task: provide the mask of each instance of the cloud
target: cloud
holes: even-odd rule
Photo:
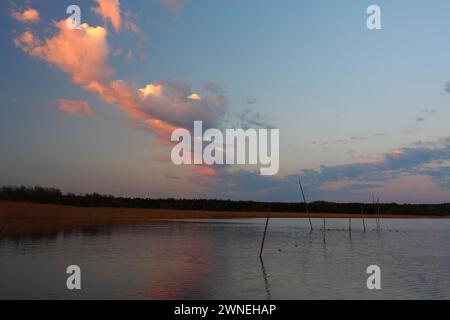
[[[137,15],[128,10],[125,13],[125,18],[123,23],[125,30],[126,30],[133,33],[139,34],[143,34],[143,32],[139,26],[137,22],[138,17],[137,16]]]
[[[56,31],[53,35],[41,41],[35,37],[31,31],[26,31],[14,40],[15,45],[31,56],[41,59],[58,68],[69,75],[74,83],[95,94],[106,103],[117,106],[129,116],[134,127],[154,133],[160,145],[170,145],[170,136],[173,130],[180,127],[192,130],[193,120],[203,120],[205,128],[218,126],[228,107],[228,102],[222,91],[210,85],[206,92],[213,95],[196,93],[187,83],[181,80],[163,81],[153,81],[141,86],[129,81],[113,79],[114,70],[109,63],[110,47],[107,39],[108,33],[105,27],[82,24],[81,29],[74,32],[66,27],[65,20],[53,24]],[[312,194],[324,195],[363,191],[369,188],[378,187],[406,175],[422,175],[430,178],[444,188],[450,188],[450,165],[435,166],[430,164],[450,159],[450,139],[445,139],[438,144],[432,146],[421,144],[411,148],[402,148],[383,155],[379,161],[332,166],[323,166],[316,170],[305,170],[298,172]],[[219,190],[216,186],[221,185],[220,194],[226,188],[225,194],[238,198],[257,196],[267,200],[295,200],[298,195],[296,187],[297,175],[281,177],[262,177],[257,173],[245,171],[231,171],[227,168],[195,167],[201,178],[195,177],[195,182],[204,186],[211,190]],[[85,101],[59,100],[60,111],[71,114],[96,115]],[[271,127],[262,120],[261,114],[249,112],[237,116],[245,125]],[[322,189],[330,182],[349,181],[333,192]]]
[[[14,42],[16,46],[21,48],[24,51],[30,53],[29,51],[32,51],[29,49],[36,47],[40,45],[38,41],[34,38],[33,34],[29,31],[25,31],[20,37],[14,39]]]
[[[318,169],[311,169],[301,170],[294,174],[283,176],[268,177],[260,176],[259,172],[239,171],[232,171],[227,168],[219,168],[213,177],[202,176],[193,178],[192,182],[204,187],[209,197],[230,198],[244,200],[249,199],[267,201],[299,201],[298,179],[300,175],[310,200],[351,201],[366,201],[371,193],[375,193],[391,201],[425,201],[429,198],[436,202],[443,201],[445,195],[450,196],[450,137],[430,144],[423,144],[413,147],[396,149],[382,155],[378,161],[354,163],[332,166],[322,166]],[[415,197],[422,193],[426,196],[420,199]],[[429,196],[432,192],[439,196]],[[394,198],[396,194],[402,198]]]
[[[425,112],[424,113],[433,115],[438,113],[439,112],[435,109],[427,109],[423,111]]]
[[[106,21],[110,21],[115,31],[120,31],[122,23],[120,5],[119,0],[95,0],[99,7],[92,8],[92,11],[98,14],[102,19]]]
[[[132,61],[133,57],[133,51],[130,49],[127,54],[126,57],[126,61],[128,61],[128,62]]]
[[[227,125],[232,127],[245,129],[254,128],[273,128],[275,127],[268,123],[260,112],[254,112],[248,109],[242,111],[233,113],[228,116],[226,120]]]
[[[227,100],[224,96],[218,95],[200,97],[198,94],[194,93],[188,84],[180,80],[173,80],[171,81],[154,83],[140,89],[140,93],[141,103],[143,112],[175,126],[189,129],[192,127],[195,120],[202,120],[204,127],[216,127],[219,120],[227,110]]]
[[[38,11],[34,9],[30,8],[26,8],[23,12],[15,11],[12,12],[12,16],[17,20],[24,23],[35,23],[39,21],[40,20],[40,16]]]
[[[366,141],[370,139],[385,137],[386,137],[390,134],[386,133],[383,133],[379,132],[379,133],[364,135],[366,136],[353,136],[327,141],[320,141],[312,140],[314,141],[309,141],[308,144],[324,147],[329,146],[327,145],[346,144],[351,143],[353,147],[355,142],[362,142]]]
[[[446,93],[450,93],[450,81],[447,81],[445,85],[445,88],[444,89]]]
[[[210,81],[202,84],[201,87],[208,92],[215,94],[223,94],[225,93],[225,89],[219,84],[215,82]]]
[[[81,29],[74,32],[66,27],[65,21],[61,21],[54,24],[57,31],[55,35],[42,41],[35,38],[31,31],[27,31],[13,41],[16,45],[29,55],[47,61],[69,75],[74,83],[99,96],[101,100],[111,105],[115,105],[128,114],[134,122],[133,126],[146,130],[155,134],[159,145],[170,145],[171,133],[177,128],[192,129],[194,120],[203,120],[205,128],[216,126],[227,109],[227,99],[222,95],[200,95],[194,92],[188,84],[181,80],[163,81],[150,83],[140,88],[131,81],[117,80],[112,79],[114,72],[108,61],[110,52],[110,48],[107,39],[108,32],[104,26],[92,27],[85,23],[81,25]]]
[[[448,179],[450,176],[450,166],[430,166],[430,164],[443,161],[450,159],[450,137],[440,141],[438,144],[434,143],[432,145],[418,144],[414,147],[396,149],[383,155],[379,161],[361,163],[357,163],[335,166],[323,166],[316,170],[306,170],[302,172],[305,181],[312,187],[318,189],[326,183],[340,181],[351,181],[359,183],[385,183],[390,180],[394,180],[406,175],[417,176],[419,175],[431,177],[436,183],[444,187],[448,184]]]
[[[155,134],[159,145],[167,146],[172,145],[170,138],[173,131],[178,128],[185,128],[191,131],[195,120],[199,120],[203,121],[204,128],[215,127],[227,109],[227,99],[222,96],[209,96],[192,99],[195,94],[187,83],[180,80],[176,80],[164,82],[157,82],[148,84],[142,88],[138,88],[132,83],[120,80],[115,80],[108,83],[95,82],[86,87],[92,91],[97,93],[103,101],[113,105],[117,105],[135,121],[141,120],[142,122],[133,124],[137,128],[146,130]]]
[[[95,113],[88,102],[83,100],[67,100],[62,99],[58,100],[58,106],[60,111],[69,115],[72,116],[77,114],[89,117],[98,118],[98,114]]]
[[[74,32],[66,27],[66,21],[61,21],[55,24],[58,32],[55,36],[47,39],[42,43],[36,39],[30,31],[26,31],[18,38],[14,40],[15,44],[30,55],[44,60],[56,66],[71,76],[74,83],[81,85],[87,85],[93,82],[100,82],[110,78],[113,72],[112,68],[108,65],[109,46],[107,42],[107,30],[102,27],[91,27],[85,23],[81,25],[81,29]]]

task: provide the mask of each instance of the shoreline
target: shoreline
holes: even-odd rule
[[[374,219],[378,216],[371,214],[350,214],[316,213],[264,212],[207,211],[174,210],[158,209],[123,208],[111,208],[79,207],[49,204],[25,203],[0,201],[0,232],[2,236],[56,232],[61,230],[85,227],[96,227],[136,223],[142,223],[149,220],[158,220],[165,219],[169,220],[182,219],[247,219],[266,218],[269,214],[270,218],[311,218],[346,219],[350,218],[359,219]],[[450,216],[403,215],[402,215],[379,215],[383,219],[449,219]]]

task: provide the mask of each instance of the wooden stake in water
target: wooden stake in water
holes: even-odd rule
[[[366,232],[366,228],[364,214],[364,209],[362,205],[361,207],[361,213],[363,224],[363,228],[365,234]]]
[[[326,220],[324,217],[323,222],[323,242],[325,245],[326,241]]]
[[[373,202],[373,213],[375,217],[376,225],[376,229],[378,232],[378,217],[376,215],[376,207],[375,196],[376,195],[372,194]]]
[[[352,230],[352,217],[349,217],[349,231],[351,234]]]
[[[351,241],[352,238],[352,219],[353,218],[349,217],[349,237]]]
[[[266,221],[265,227],[263,235],[262,242],[261,244],[259,257],[261,258],[262,256],[263,251],[265,242],[266,235],[268,227],[269,220],[269,216],[268,214]]]
[[[299,177],[299,184],[301,192],[305,206],[305,209],[308,216],[310,226],[310,230],[313,231],[313,228],[310,216],[309,215],[308,205],[306,199],[302,185],[301,180]]]
[[[382,230],[381,229],[380,216],[380,201],[378,197],[377,202],[377,217],[378,223],[377,228],[378,226],[378,231]]]

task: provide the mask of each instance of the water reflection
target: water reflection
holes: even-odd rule
[[[267,275],[263,259],[260,255],[259,259],[260,259],[262,274],[264,282],[264,285],[265,291],[267,295],[266,299],[269,300],[271,299],[270,285],[269,284]]]
[[[213,269],[212,243],[209,238],[203,237],[200,239],[194,239],[189,242],[161,243],[161,253],[164,255],[170,252],[175,252],[178,258],[172,261],[158,255],[154,257],[164,264],[153,274],[147,290],[136,295],[139,298],[158,300],[164,300],[168,299],[172,300],[181,299],[189,295],[205,296],[203,290],[206,286],[206,280]]]
[[[36,243],[49,244],[56,242],[59,237],[69,239],[75,234],[80,234],[86,237],[111,236],[114,231],[114,227],[110,226],[86,226],[84,227],[80,227],[63,229],[54,231],[42,232],[25,233],[15,234],[4,234],[0,237],[0,241],[9,241],[18,244],[25,241],[26,242],[31,241]]]

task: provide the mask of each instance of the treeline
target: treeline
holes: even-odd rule
[[[129,208],[165,209],[186,210],[231,211],[268,212],[306,212],[306,206],[302,203],[266,202],[219,200],[195,199],[172,199],[130,198],[101,195],[96,193],[83,195],[70,193],[63,193],[59,190],[54,188],[32,187],[7,187],[0,188],[0,200],[16,202],[30,202],[46,204],[56,204],[85,207],[106,207]],[[436,216],[445,216],[450,215],[450,203],[444,204],[422,204],[418,205],[389,203],[379,204],[379,212],[383,214],[425,215]],[[341,203],[318,201],[307,204],[310,213],[343,213],[360,214],[362,209],[366,214],[375,214],[378,210],[373,204],[361,203]]]

